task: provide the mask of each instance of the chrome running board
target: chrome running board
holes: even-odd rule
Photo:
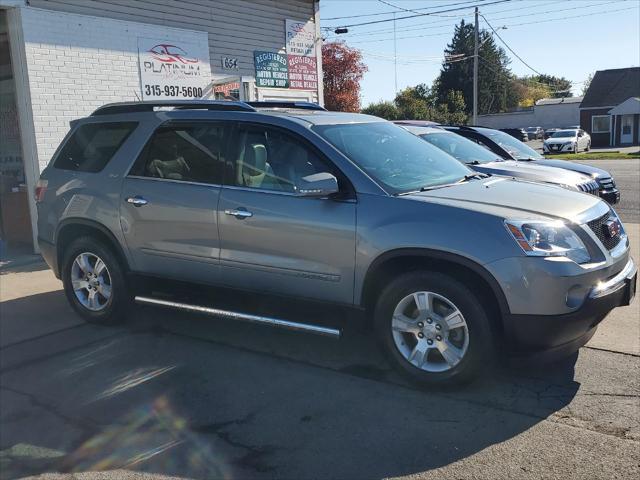
[[[338,329],[296,322],[269,317],[236,312],[213,308],[190,304],[176,302],[141,296],[135,296],[135,302],[142,304],[161,306],[180,310],[225,318],[235,320],[242,320],[256,323],[260,323],[291,330],[307,332],[335,338],[340,338],[342,332]]]

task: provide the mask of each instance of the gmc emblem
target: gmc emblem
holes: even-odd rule
[[[619,235],[621,231],[621,227],[620,222],[616,219],[609,219],[603,226],[603,232],[607,238],[613,238]]]

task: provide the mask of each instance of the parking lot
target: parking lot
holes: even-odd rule
[[[520,366],[497,365],[487,377],[461,390],[424,390],[408,384],[390,369],[369,335],[350,329],[341,341],[149,308],[134,308],[126,324],[114,328],[84,324],[72,313],[61,290],[61,285],[40,262],[10,269],[0,276],[0,405],[0,473],[7,479],[40,474],[50,478],[145,478],[144,473],[162,478],[487,478],[637,478],[640,473],[640,301],[611,313],[589,345],[573,357],[554,365]],[[612,172],[622,191],[623,201],[617,208],[631,235],[635,259],[639,255],[640,160],[589,162]]]

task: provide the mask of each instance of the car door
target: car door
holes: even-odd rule
[[[266,125],[239,123],[230,149],[231,167],[226,173],[218,210],[221,246],[220,261],[222,282],[231,287],[345,303],[352,303],[355,259],[356,202],[348,182],[335,167],[304,139],[288,131]],[[333,173],[338,177],[341,193],[337,198],[312,198],[298,196],[296,187],[302,177],[321,172]]]
[[[223,174],[225,142],[230,127],[220,122],[201,122],[197,123],[168,123],[156,130],[123,182],[120,213],[122,230],[136,270],[143,273],[199,282],[214,282],[218,280],[220,251],[217,218],[217,210]]]

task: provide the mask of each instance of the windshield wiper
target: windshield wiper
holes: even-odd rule
[[[473,173],[475,174],[470,174],[466,175],[456,183],[461,183],[475,179],[481,179],[486,178],[490,176],[489,174],[481,173]]]
[[[477,160],[472,160],[474,161],[465,162],[466,165],[480,165],[480,162]]]

